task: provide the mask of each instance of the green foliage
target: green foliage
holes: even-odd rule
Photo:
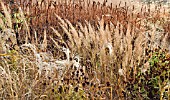
[[[14,26],[15,31],[16,30],[20,28],[21,24],[23,24],[23,20],[21,20],[21,18],[20,14],[16,12],[16,13],[13,14]]]
[[[170,66],[170,62],[166,56],[167,53],[163,51],[155,51],[152,55],[150,59],[149,60],[150,68],[144,73],[143,73],[139,70],[134,83],[128,83],[129,85],[127,87],[127,91],[130,91],[131,94],[127,94],[129,95],[133,98],[137,96],[138,98],[138,96],[142,99],[152,99],[157,100],[161,98],[161,91],[163,87],[168,84],[169,80],[168,72],[169,74],[170,72],[169,70]],[[169,97],[164,97],[167,98]]]
[[[8,63],[11,67],[10,68],[11,71],[13,71],[17,69],[19,56],[17,51],[15,50],[10,50],[6,53],[8,54],[0,54],[0,58],[2,55],[4,57],[4,61],[7,61],[7,65]],[[0,66],[3,62],[3,59],[0,63]]]

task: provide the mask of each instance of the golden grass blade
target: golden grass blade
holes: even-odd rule
[[[52,27],[50,27],[59,38],[62,39],[62,37],[57,30]]]
[[[95,43],[96,41],[97,43],[96,38],[96,34],[97,34],[95,30],[94,29],[91,24],[86,21],[86,23],[88,26],[88,32],[89,30],[88,35],[90,40],[91,38],[91,41]]]
[[[67,23],[65,23],[65,22],[61,17],[56,14],[55,15],[57,18],[61,23],[64,27],[67,27]]]
[[[37,33],[34,29],[34,31],[35,43],[37,46],[38,44],[38,40]]]
[[[2,30],[5,29],[5,25],[1,17],[0,20],[0,27]]]
[[[49,38],[53,41],[57,48],[61,49],[62,47],[59,45],[58,44],[52,37]]]
[[[81,45],[81,38],[80,40],[79,35],[77,31],[71,23],[71,22],[66,19],[66,21],[70,28],[71,28],[70,31],[72,34],[74,42],[79,49]]]
[[[71,44],[69,44],[72,48],[74,45],[74,41],[72,35],[72,33],[71,35],[69,31],[68,31],[66,27],[64,27],[61,23],[60,25],[65,33],[66,33],[69,39]]]
[[[46,51],[47,47],[47,33],[45,28],[44,33],[44,37],[43,41],[41,45],[41,50]]]
[[[4,4],[4,2],[0,1],[2,8],[4,12],[7,23],[7,26],[10,28],[12,28],[12,23],[11,14],[9,10],[7,10],[7,8]]]
[[[52,27],[50,27],[59,38],[58,42],[63,43],[66,47],[67,45],[64,40],[60,33],[55,29]],[[50,37],[52,40],[54,43],[54,39],[51,37]],[[55,43],[56,45],[56,42]],[[58,44],[57,45],[58,47]]]
[[[19,8],[19,12],[21,15],[21,20],[22,20],[27,33],[26,33],[28,36],[28,38],[31,38],[29,26],[27,23],[27,21],[23,11],[22,10],[20,6]],[[27,40],[27,39],[26,38],[26,40]]]

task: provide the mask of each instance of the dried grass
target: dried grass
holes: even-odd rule
[[[19,28],[13,30],[14,24],[11,18],[11,13],[7,10],[8,6],[1,1],[1,5],[4,12],[1,23],[4,23],[2,30],[0,33],[0,57],[0,95],[1,99],[78,99],[128,99],[125,95],[130,95],[127,88],[129,83],[134,84],[139,80],[135,80],[139,72],[146,73],[150,68],[149,59],[153,54],[154,50],[161,49],[161,50],[170,48],[169,44],[169,33],[165,30],[169,30],[168,23],[161,23],[161,19],[167,20],[170,17],[164,13],[158,12],[161,8],[148,11],[148,10],[153,8],[144,5],[140,10],[126,5],[122,7],[118,6],[117,7],[107,6],[106,5],[97,3],[89,4],[85,8],[84,5],[85,1],[81,3],[69,3],[65,4],[59,2],[39,1],[36,6],[32,1],[30,5],[25,6],[21,3],[19,10],[20,18],[23,22]],[[166,84],[165,87],[160,89],[162,94],[168,86]],[[14,44],[18,46],[18,50],[12,47]],[[139,99],[143,99],[141,94],[138,94]],[[6,23],[3,21],[3,17],[7,19]],[[157,30],[163,30],[161,32]],[[8,27],[5,26],[7,23]]]

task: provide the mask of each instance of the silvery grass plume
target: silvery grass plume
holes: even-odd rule
[[[47,55],[46,57],[46,53],[41,53],[43,52],[38,53],[36,49],[35,45],[28,43],[30,44],[25,44],[21,45],[21,49],[23,50],[27,49],[25,50],[31,50],[32,51],[35,58],[35,64],[36,64],[38,68],[38,72],[41,77],[43,69],[45,71],[45,75],[47,78],[50,74],[51,76],[54,71],[54,69],[58,69],[57,70],[61,67],[59,66],[55,63],[54,63],[48,59],[50,59]],[[46,61],[43,60],[48,60]]]
[[[62,53],[63,51],[66,55],[66,59],[64,60],[56,60],[55,62],[59,67],[60,65],[59,70],[59,74],[58,78],[61,79],[62,79],[64,74],[66,71],[72,64],[70,61],[70,50],[67,48],[63,47],[62,49]],[[64,73],[64,71],[65,71],[65,72]]]
[[[81,68],[80,61],[81,61],[81,57],[77,54],[77,55],[74,56],[73,54],[73,69],[79,70],[77,69]]]
[[[113,52],[113,47],[111,43],[107,43],[106,45],[105,43],[105,48],[108,48],[109,52],[109,55],[112,56]]]
[[[82,52],[80,51],[79,51],[84,45],[88,50],[90,46],[91,48],[90,44],[94,44],[95,45],[95,49],[99,52],[101,51],[102,53],[107,47],[109,50],[109,51],[110,56],[113,51],[112,50],[112,46],[111,42],[112,38],[111,37],[111,33],[108,27],[110,26],[106,25],[106,29],[104,29],[104,20],[103,16],[102,19],[98,22],[99,24],[97,28],[98,28],[98,31],[96,31],[94,27],[89,23],[91,22],[84,21],[87,23],[84,26],[80,23],[79,22],[77,26],[73,26],[71,22],[69,20],[65,19],[64,20],[60,18],[56,13],[55,15],[60,22],[60,26],[61,26],[64,32],[65,32],[69,39],[66,41],[64,40],[62,36],[57,30],[52,27],[51,28],[56,35],[60,39],[56,40],[57,42],[55,42],[53,38],[51,38],[54,43],[55,43],[57,47],[62,48],[58,45],[58,41],[59,43],[63,43],[68,48],[72,51],[77,50],[76,52]],[[78,31],[77,28],[79,25],[80,29]],[[108,16],[110,15],[106,15],[104,16]],[[102,51],[101,50],[102,48]]]
[[[73,58],[75,59],[70,61],[70,51],[69,49],[64,47],[62,48],[62,52],[64,52],[65,53],[67,58],[63,60],[58,60],[52,59],[52,61],[49,60],[54,57],[49,58],[51,57],[47,56],[46,57],[46,53],[40,52],[38,53],[36,49],[36,46],[32,44],[28,43],[30,44],[25,44],[21,45],[21,49],[23,50],[25,49],[30,50],[32,51],[35,58],[35,63],[38,68],[38,72],[40,76],[42,75],[42,71],[45,71],[45,76],[47,77],[52,75],[53,72],[54,74],[54,69],[56,69],[58,73],[58,79],[60,80],[62,79],[64,74],[67,72],[71,65],[72,65],[78,69],[80,65],[79,60],[80,62],[80,59],[78,55]]]
[[[56,35],[59,39],[55,40],[51,37],[50,37],[51,39],[54,43],[60,50],[61,51],[65,53],[66,57],[66,59],[62,60],[56,60],[55,63],[60,66],[62,66],[59,68],[62,68],[66,71],[63,73],[67,72],[67,70],[71,67],[69,66],[73,65],[73,68],[79,69],[80,65],[80,59],[79,55],[74,56],[74,53],[73,56],[70,56],[71,51],[70,48],[73,49],[73,45],[77,45],[76,46],[78,49],[81,45],[81,38],[78,37],[78,34],[76,30],[68,20],[66,20],[66,22],[63,20],[57,15],[55,16],[61,21],[60,25],[63,29],[64,31],[68,36],[69,37],[69,41],[68,42],[64,41],[63,37],[62,36],[57,30],[52,27],[51,28]],[[62,48],[58,43],[61,43],[65,45],[66,47],[63,46]],[[70,31],[68,31],[67,26],[68,23],[69,27],[71,27]],[[70,57],[74,58],[73,59],[73,60],[70,61]],[[59,76],[61,76],[61,74],[65,75],[61,72]],[[73,40],[73,37],[77,38]],[[79,43],[77,43],[77,40],[79,40]],[[73,36],[72,38],[72,35],[70,34],[73,34]]]
[[[62,68],[61,69],[59,74],[61,74],[59,75],[60,78],[58,79],[64,78],[62,77],[60,77],[60,76],[62,76],[69,70],[67,69],[71,69],[70,68],[73,64],[73,69],[77,69],[77,70],[81,67],[80,64],[80,56],[78,55],[74,56],[73,54],[73,58],[72,56],[73,60],[70,60],[70,50],[68,48],[62,47],[62,53],[63,51],[66,55],[66,59],[62,60],[56,60],[55,63],[59,66],[61,66],[58,68]]]
[[[70,25],[72,24],[68,22],[70,21],[67,21],[68,23],[65,22],[65,20],[61,19],[56,13],[55,15],[60,22],[59,24],[63,30],[67,35],[69,39],[67,42],[67,44],[68,44],[70,45],[65,45],[71,49],[72,48],[73,48],[76,41],[74,41],[72,34],[69,34],[74,31],[75,32],[73,35],[78,33],[77,32],[76,33],[74,29],[72,29],[75,27],[71,26]],[[71,27],[72,28],[70,33],[70,31],[69,31],[67,26],[69,25],[69,27]],[[56,35],[60,37],[57,33],[57,31],[56,30],[52,30],[56,33]],[[76,36],[77,36],[77,35],[76,34]]]

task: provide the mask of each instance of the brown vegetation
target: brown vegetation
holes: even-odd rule
[[[0,90],[0,97],[3,99],[66,99],[126,99],[130,100],[134,98],[144,99],[148,98],[153,99],[163,98],[161,94],[157,97],[153,97],[153,93],[148,91],[153,88],[142,83],[142,80],[148,81],[156,74],[163,74],[164,78],[159,80],[159,90],[155,90],[154,93],[160,94],[165,93],[169,86],[167,81],[169,77],[169,61],[169,55],[168,51],[169,43],[169,35],[168,31],[169,27],[169,13],[166,12],[168,9],[161,5],[155,6],[153,10],[151,6],[143,5],[141,8],[131,5],[120,6],[107,5],[95,2],[91,4],[86,2],[70,3],[52,2],[44,1],[35,3],[31,2],[25,3],[15,3],[10,5],[1,1],[1,14],[0,21],[1,25],[0,42]],[[155,74],[150,74],[150,70],[152,70],[152,65],[151,58],[154,57],[154,52],[165,53],[164,59],[160,59],[160,64],[153,66],[159,66],[163,72],[156,73],[158,70],[154,70]],[[133,86],[138,85],[137,90],[133,90]],[[143,74],[148,76],[138,78],[140,75],[143,76]],[[143,91],[151,94],[145,94],[143,96]],[[145,91],[141,89],[145,85]],[[89,4],[85,7],[84,3]]]

